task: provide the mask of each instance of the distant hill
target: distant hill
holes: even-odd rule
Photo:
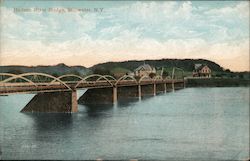
[[[143,61],[143,60],[139,61],[133,60],[129,61],[117,62],[109,62],[97,64],[89,68],[82,66],[68,66],[62,63],[52,66],[0,66],[0,73],[8,73],[19,74],[23,73],[32,72],[46,73],[51,75],[58,76],[66,74],[86,75],[92,73],[114,75],[112,76],[120,77],[127,73],[131,72],[139,66],[145,63],[155,67],[159,72],[163,66],[167,73],[171,73],[173,67],[176,67],[184,69],[184,75],[188,76],[192,75],[192,72],[194,68],[194,64],[207,64],[212,71],[213,76],[218,77],[226,77],[235,78],[250,79],[250,72],[232,72],[228,69],[225,69],[218,64],[214,62],[208,60],[202,59],[161,59],[159,60],[147,60]]]
[[[211,70],[212,68],[212,71],[222,72],[223,70],[223,68],[221,66],[214,62],[208,60],[202,59],[161,59],[159,60],[154,60],[136,61],[137,60],[118,62],[108,62],[95,65],[89,68],[90,69],[93,71],[97,69],[102,69],[106,70],[111,71],[115,68],[121,68],[126,69],[132,71],[145,62],[145,63],[155,67],[158,68],[164,67],[167,68],[171,68],[176,67],[184,69],[186,71],[193,71],[194,67],[194,64],[204,64],[208,65]]]
[[[62,63],[54,66],[0,66],[0,73],[10,73],[17,74],[30,72],[34,72],[45,73],[56,76],[67,74],[71,74],[84,75],[89,72],[89,71],[90,70],[83,66],[68,66]]]

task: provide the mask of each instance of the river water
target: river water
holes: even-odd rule
[[[249,158],[249,88],[245,87],[229,88],[188,88],[178,91],[146,98],[141,100],[123,100],[114,105],[109,105],[87,106],[79,105],[79,112],[72,114],[55,114],[21,113],[19,112],[29,101],[34,96],[31,94],[23,94],[4,96],[0,96],[0,147],[1,155],[0,159],[69,159],[90,159],[94,160],[98,158],[107,159],[133,159],[182,160],[186,159],[195,160],[201,159],[206,160],[232,160],[245,159]]]

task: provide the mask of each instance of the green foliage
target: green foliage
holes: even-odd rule
[[[80,76],[82,75],[79,71],[75,70],[70,74],[72,74]]]
[[[239,78],[243,79],[244,77],[244,75],[243,74],[239,74]]]
[[[157,75],[154,73],[150,73],[149,76],[151,78],[153,78]]]
[[[170,76],[169,72],[165,70],[164,70],[162,74],[163,78],[164,77]]]
[[[57,77],[59,77],[59,74],[57,73],[52,73],[52,76]]]
[[[93,74],[107,75],[112,75],[112,72],[111,74],[110,70],[103,68],[97,68],[93,70]]]
[[[17,74],[22,74],[24,72],[18,69],[13,69],[11,70],[10,70],[6,73]]]
[[[86,68],[82,66],[68,66],[62,63],[57,65],[51,66],[0,66],[0,73],[12,73],[14,74],[29,73],[33,72],[38,73],[44,73],[52,75],[57,76],[68,74],[77,74],[77,75],[81,74],[81,75],[85,74],[90,71]]]
[[[124,73],[125,74],[131,72],[130,70],[120,67],[115,67],[117,68],[111,69],[111,73],[115,74],[116,73]]]
[[[89,69],[101,68],[100,67],[110,70],[111,70],[118,67],[119,68],[123,68],[132,71],[138,67],[139,66],[144,64],[145,61],[145,63],[157,68],[157,69],[161,69],[161,67],[166,67],[168,71],[173,69],[173,67],[177,67],[183,69],[185,69],[185,71],[193,71],[194,67],[194,64],[205,64],[209,66],[209,69],[210,67],[212,71],[223,71],[223,68],[219,65],[211,61],[203,59],[163,59],[159,60],[153,60],[137,61],[133,61],[115,62],[109,62],[95,65]]]

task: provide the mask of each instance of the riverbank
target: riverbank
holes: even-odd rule
[[[186,81],[186,86],[189,87],[231,87],[248,86],[249,88],[250,84],[250,80],[245,79],[241,79],[225,78],[187,78]]]

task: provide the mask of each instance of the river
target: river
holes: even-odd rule
[[[23,94],[4,96],[0,96],[0,147],[1,155],[0,159],[59,159],[76,160],[74,159],[94,160],[98,158],[105,159],[121,159],[180,160],[188,159],[193,160],[232,160],[245,159],[249,158],[249,87],[225,87],[223,88],[188,88],[139,100],[137,99],[120,101],[114,105],[79,105],[79,112],[72,114],[40,113],[21,113],[19,112],[29,101],[34,95],[30,94]]]

